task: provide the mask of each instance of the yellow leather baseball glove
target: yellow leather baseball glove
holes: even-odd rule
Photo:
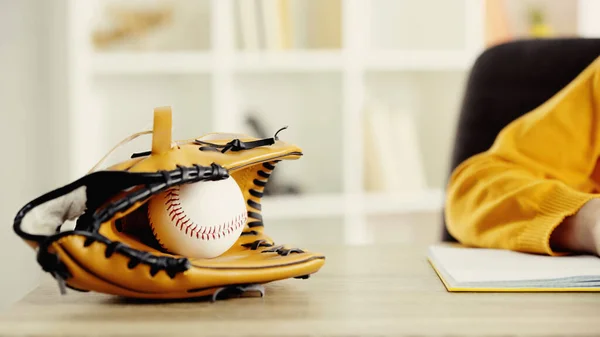
[[[239,134],[212,133],[192,140],[173,142],[171,138],[171,109],[158,107],[154,112],[154,122],[151,151],[135,154],[129,159],[104,169],[94,171],[67,185],[47,193],[26,204],[18,213],[14,221],[14,231],[37,251],[37,263],[58,281],[63,294],[67,288],[83,291],[92,291],[134,298],[171,299],[210,296],[216,299],[218,295],[232,291],[259,290],[263,296],[261,284],[289,278],[307,278],[322,267],[325,259],[323,255],[288,245],[278,245],[265,233],[261,215],[261,198],[271,172],[279,161],[301,158],[302,152],[297,146],[282,141],[277,137],[259,139]],[[171,187],[233,177],[240,189],[246,203],[247,215],[244,227],[236,242],[225,253],[213,258],[197,258],[175,254],[164,249],[152,235],[146,211],[150,200]]]

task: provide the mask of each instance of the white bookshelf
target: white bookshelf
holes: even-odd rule
[[[294,48],[282,51],[242,50],[236,41],[235,0],[204,0],[186,3],[198,5],[198,32],[192,48],[169,51],[122,50],[95,52],[89,39],[94,14],[103,0],[85,1],[69,0],[70,72],[70,145],[72,177],[80,177],[115,143],[129,134],[149,126],[153,106],[173,105],[176,137],[189,138],[213,131],[247,132],[242,113],[250,109],[258,109],[269,130],[275,132],[280,126],[289,125],[280,137],[304,148],[305,156],[298,161],[282,163],[277,171],[283,180],[302,184],[303,194],[295,196],[267,197],[264,201],[265,218],[277,219],[328,217],[342,217],[349,228],[348,241],[364,241],[361,227],[366,216],[389,213],[432,211],[441,210],[455,122],[469,69],[484,47],[484,0],[341,0],[341,47],[337,49]],[[415,118],[427,185],[417,190],[395,193],[371,192],[365,189],[364,105],[373,96],[397,107],[411,112]],[[594,26],[588,18],[585,28],[588,35]],[[583,1],[591,6],[596,6],[594,1]]]
[[[392,194],[386,193],[372,193],[362,196],[344,196],[340,194],[320,194],[300,196],[284,196],[273,198],[267,198],[263,203],[263,207],[270,210],[268,214],[264,215],[265,219],[273,220],[286,219],[290,217],[304,218],[325,217],[336,217],[341,215],[362,213],[369,215],[396,214],[400,212],[421,212],[438,211],[443,204],[443,191],[438,189],[427,189],[418,191]],[[295,210],[293,215],[288,214],[291,209]]]
[[[146,53],[116,52],[109,53],[99,52],[92,56],[92,70],[93,74],[110,75],[147,74],[192,74],[203,73],[210,74],[220,61],[211,52],[150,52]],[[344,72],[344,62],[348,54],[344,51],[290,51],[286,52],[238,52],[233,54],[231,68],[237,72],[283,72]],[[363,67],[365,71],[402,71],[406,70],[421,71],[454,70],[464,71],[469,69],[474,59],[475,54],[467,52],[451,52],[443,51],[437,52],[425,51],[406,52],[386,51],[376,51],[364,55]]]
[[[382,51],[370,53],[365,56],[365,69],[369,71],[427,71],[452,70],[465,71],[469,69],[473,62],[476,55],[472,52],[468,51],[442,51],[437,52],[435,51]]]
[[[234,55],[233,64],[234,70],[241,73],[246,72],[253,72],[257,73],[264,72],[318,72],[323,71],[325,72],[334,71],[338,72],[343,71],[343,59],[344,53],[339,51],[303,51],[281,52],[239,52]]]
[[[214,68],[214,57],[211,53],[205,52],[178,52],[162,53],[158,52],[136,53],[127,52],[115,53],[103,53],[99,52],[92,55],[92,73],[98,75],[120,75],[143,74],[210,74]]]

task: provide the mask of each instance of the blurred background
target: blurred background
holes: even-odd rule
[[[268,233],[279,241],[299,244],[429,243],[437,240],[456,120],[470,66],[483,49],[516,39],[599,36],[600,1],[524,0],[71,0],[0,0],[0,96],[2,103],[1,141],[5,144],[2,171],[4,194],[0,208],[3,229],[0,238],[0,254],[7,256],[0,284],[0,308],[12,303],[37,284],[41,275],[32,250],[13,234],[11,221],[20,207],[37,196],[83,176],[112,146],[132,133],[151,128],[153,107],[169,105],[174,111],[174,138],[194,138],[213,131],[246,133],[258,137],[272,136],[280,127],[289,126],[279,137],[303,147],[305,155],[298,161],[279,163],[262,206]],[[150,147],[150,138],[143,138],[135,144],[143,151]],[[396,235],[387,234],[392,226]]]

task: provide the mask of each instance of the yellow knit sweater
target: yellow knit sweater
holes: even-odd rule
[[[554,229],[559,226],[564,218],[573,214],[590,199],[600,196],[600,166],[598,162],[600,155],[600,56],[568,85],[542,105],[506,126],[500,133],[490,149],[467,160],[455,169],[447,186],[446,217],[449,232],[463,244],[478,247],[498,248],[552,255],[560,254],[551,249],[549,239]]]

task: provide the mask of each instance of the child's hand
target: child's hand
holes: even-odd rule
[[[562,224],[556,228],[551,237],[550,242],[552,249],[558,252],[563,252],[586,253],[600,256],[600,199],[592,199],[581,208],[575,215],[565,218]]]

